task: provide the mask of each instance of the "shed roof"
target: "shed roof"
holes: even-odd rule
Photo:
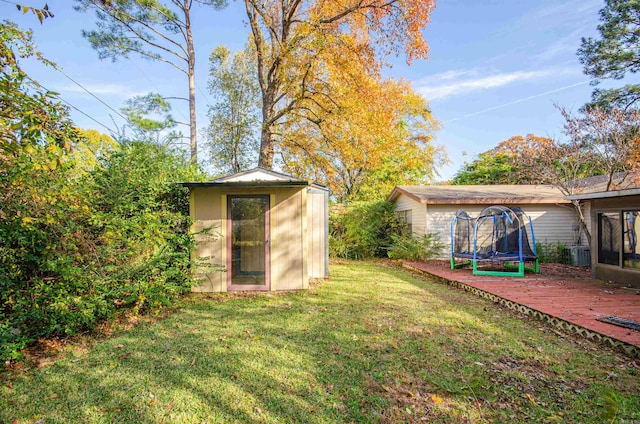
[[[544,204],[569,203],[558,188],[550,185],[441,185],[437,186],[396,186],[386,200],[394,201],[403,194],[423,204],[485,204],[489,205],[496,204]]]
[[[290,175],[263,168],[257,167],[250,170],[221,177],[210,181],[200,182],[185,182],[179,183],[184,186],[192,188],[201,187],[261,187],[270,187],[274,186],[283,187],[306,186],[311,186],[316,189],[328,190],[326,187],[300,179]]]

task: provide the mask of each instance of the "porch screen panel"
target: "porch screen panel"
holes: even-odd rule
[[[623,263],[624,267],[640,269],[640,246],[638,242],[638,237],[640,234],[640,211],[636,210],[628,211],[623,212],[624,228],[623,238],[624,244],[624,261]]]
[[[598,218],[598,262],[602,264],[619,265],[620,255],[620,238],[622,230],[619,213],[599,213]]]

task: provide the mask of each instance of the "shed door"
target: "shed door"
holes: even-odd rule
[[[270,290],[269,268],[269,195],[236,195],[228,197],[228,232],[230,236],[227,241],[228,255],[228,290]]]

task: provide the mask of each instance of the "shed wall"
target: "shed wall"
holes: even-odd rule
[[[191,231],[195,234],[196,247],[192,255],[194,260],[199,264],[195,272],[196,277],[201,283],[191,289],[195,292],[217,292],[226,291],[226,272],[221,272],[226,265],[226,201],[219,190],[206,188],[196,188],[191,190],[190,197],[191,201],[190,210],[191,219],[193,223]],[[207,234],[200,233],[207,228]]]
[[[303,195],[306,191],[306,187],[301,190],[299,188],[293,189],[282,188],[278,189],[274,188],[272,193],[275,197],[271,210],[272,227],[271,240],[271,284],[272,290],[293,290],[308,288],[308,279],[307,262],[305,258],[306,245],[303,235],[303,216],[307,218],[302,212],[307,206]]]
[[[200,285],[193,288],[194,292],[219,292],[227,290],[226,249],[227,225],[226,221],[227,195],[263,194],[270,195],[270,255],[271,261],[270,272],[271,290],[292,290],[308,288],[308,275],[307,264],[304,259],[307,248],[307,242],[304,230],[306,225],[306,212],[306,204],[305,187],[233,188],[206,187],[191,189],[191,217],[193,222],[192,231],[196,233],[196,247],[194,254],[205,266],[196,270],[196,275],[201,281]],[[212,228],[209,235],[197,233],[205,228]]]
[[[328,191],[310,188],[307,194],[307,227],[309,248],[307,257],[309,276],[311,278],[329,278],[328,260]]]

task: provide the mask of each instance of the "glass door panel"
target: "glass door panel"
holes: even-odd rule
[[[259,195],[261,196],[228,196],[228,211],[230,230],[230,273],[229,290],[268,290],[269,286],[268,275],[268,222],[269,196]]]

